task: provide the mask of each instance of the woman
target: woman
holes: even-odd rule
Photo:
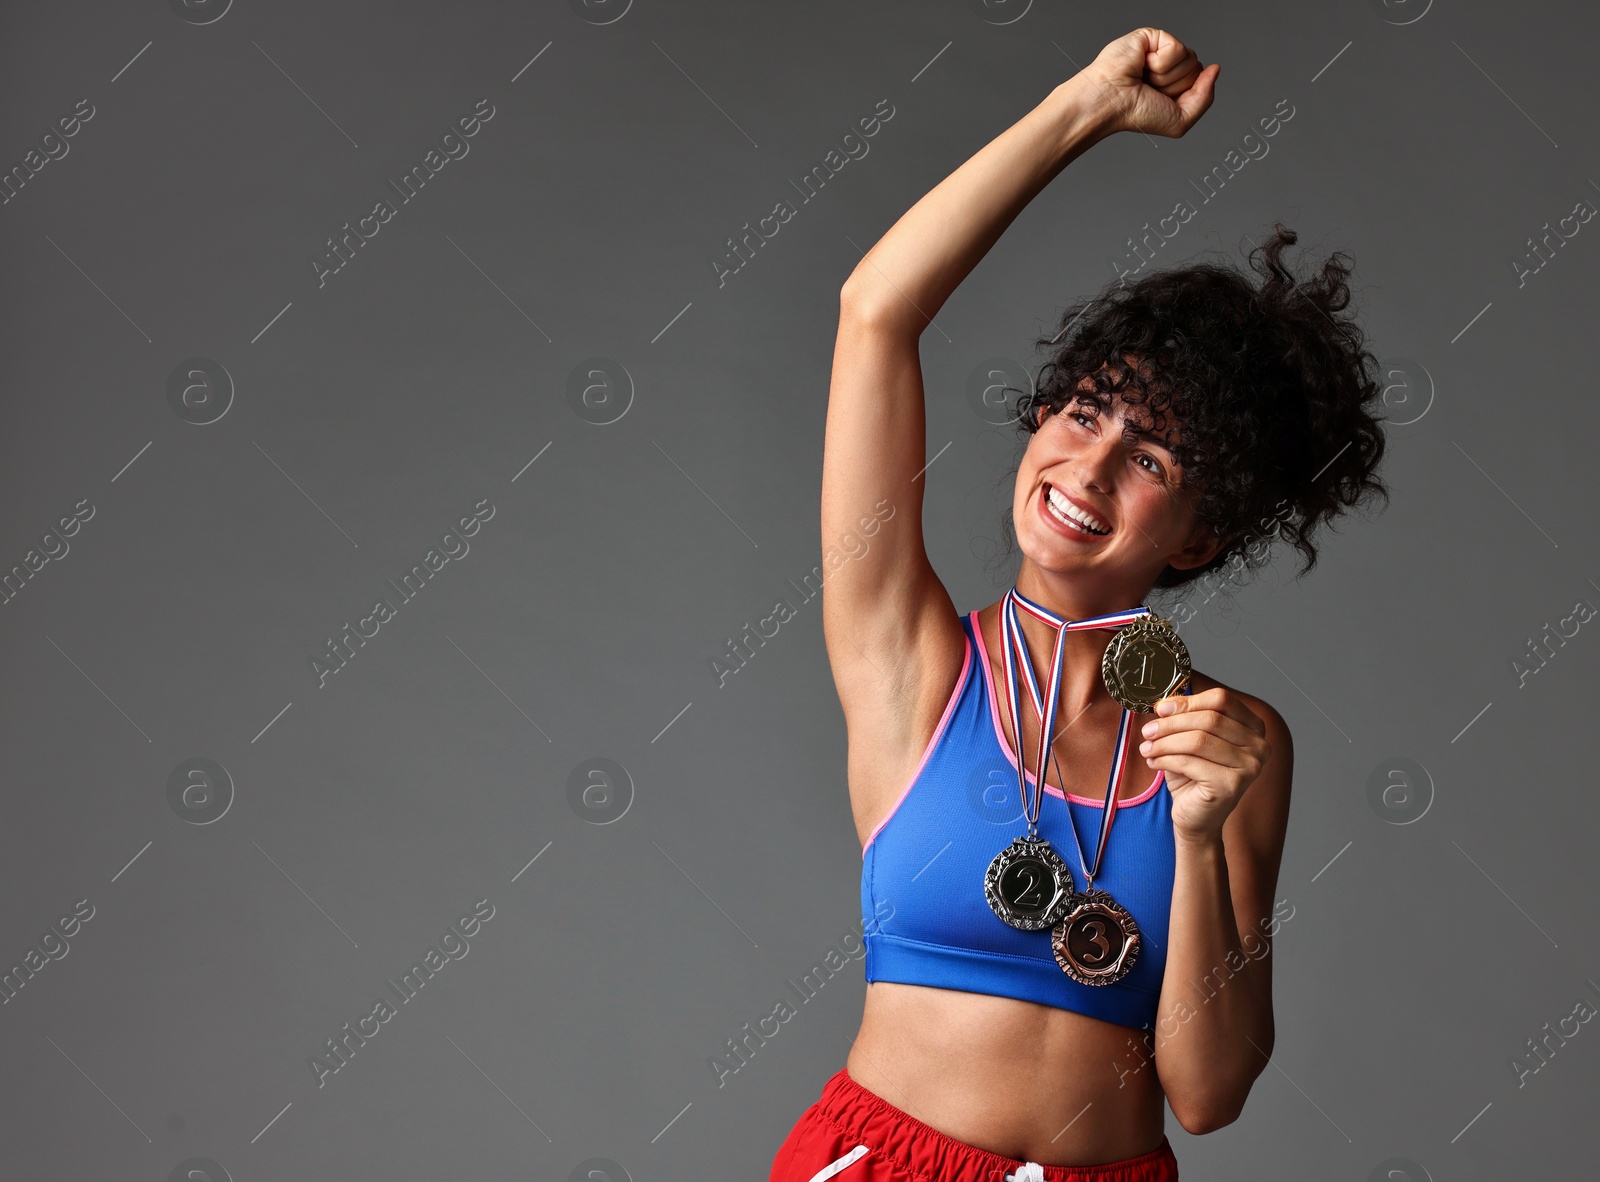
[[[894,507],[868,550],[830,576],[823,593],[826,643],[848,727],[850,800],[862,845],[868,986],[863,1023],[847,1060],[775,1155],[772,1182],[957,1182],[1010,1179],[1157,1182],[1178,1177],[1164,1130],[1163,1101],[1191,1134],[1233,1122],[1274,1047],[1269,938],[1286,915],[1273,902],[1289,807],[1293,745],[1282,717],[1267,703],[1197,672],[1130,714],[1101,675],[1107,646],[1142,617],[1144,597],[1224,566],[1258,566],[1273,536],[1285,536],[1314,565],[1313,529],[1374,493],[1383,494],[1376,363],[1343,310],[1350,299],[1338,254],[1302,284],[1280,262],[1293,233],[1276,227],[1254,287],[1243,273],[1210,265],[1152,274],[1064,314],[1056,352],[1018,418],[1030,438],[1016,477],[1012,514],[1023,558],[1014,589],[1000,602],[962,617],[928,562],[919,523],[926,434],[917,341],[924,327],[1021,209],[1071,161],[1115,130],[1181,137],[1210,106],[1218,72],[1166,32],[1143,27],[1123,37],[919,201],[867,254],[844,285],[826,432],[822,536],[835,539],[886,501]],[[1039,910],[1039,881],[997,856],[1022,836],[1045,838],[1071,876],[1045,882],[1051,914]],[[1061,927],[1091,888],[1117,904],[1068,940]]]

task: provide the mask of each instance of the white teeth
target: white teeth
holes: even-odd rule
[[[1070,500],[1058,494],[1053,485],[1047,492],[1047,505],[1055,515],[1096,534],[1105,534],[1110,532],[1109,525],[1077,508]]]

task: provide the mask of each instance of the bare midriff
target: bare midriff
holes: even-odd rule
[[[868,984],[863,1022],[845,1066],[852,1079],[889,1103],[951,1138],[1004,1156],[1049,1165],[1094,1165],[1134,1158],[1160,1147],[1164,1134],[1164,1098],[1143,1032],[1073,1012],[1011,998],[876,980]]]

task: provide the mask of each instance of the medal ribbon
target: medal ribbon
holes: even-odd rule
[[[1102,807],[1101,823],[1092,865],[1085,863],[1075,824],[1071,827],[1086,879],[1085,893],[1092,889],[1094,876],[1099,867],[1120,802],[1117,799],[1117,790],[1128,760],[1132,729],[1131,722],[1132,712],[1125,707],[1122,711],[1105,800]],[[1069,807],[1069,823],[1071,819]]]
[[[1041,810],[1045,779],[1046,760],[1053,745],[1053,727],[1064,660],[1066,632],[1117,628],[1149,615],[1151,610],[1145,606],[1069,622],[1011,588],[1002,605],[1001,618],[1003,637],[1002,652],[1009,708],[1016,736],[1018,783],[1031,838]],[[1016,665],[1020,664],[1026,673],[1028,686],[1041,726],[1039,748],[1031,806],[1024,778]],[[1056,629],[1047,691],[1042,694],[1028,654],[1028,647],[1020,626],[1019,608]],[[1107,801],[1096,851],[1095,870],[1106,845],[1115,811],[1115,796],[1127,759],[1131,712],[1124,707],[1107,790]],[[1093,872],[1085,865],[1085,874],[1092,882]],[[1084,861],[1080,845],[1080,865]]]

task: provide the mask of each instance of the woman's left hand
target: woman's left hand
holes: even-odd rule
[[[1172,794],[1172,823],[1177,837],[1195,840],[1219,836],[1225,821],[1251,783],[1258,777],[1271,754],[1264,722],[1233,692],[1219,685],[1201,692],[1167,697],[1156,704],[1157,719],[1142,725],[1140,751],[1150,768],[1166,772],[1167,786]]]

